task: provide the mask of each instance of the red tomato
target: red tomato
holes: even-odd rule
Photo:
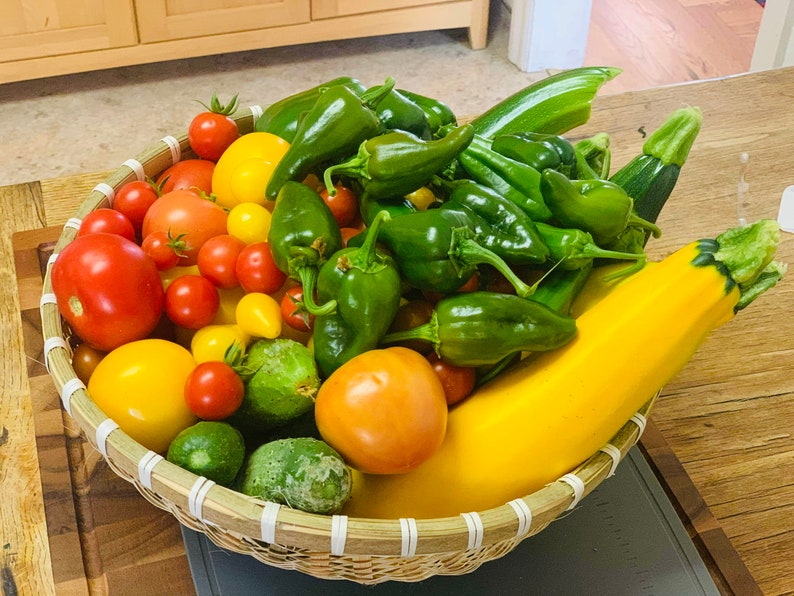
[[[189,409],[198,417],[205,420],[222,420],[232,415],[240,406],[243,400],[245,388],[243,382],[237,372],[229,365],[221,361],[206,361],[198,364],[190,374],[185,385],[185,400]]]
[[[95,233],[107,233],[119,235],[131,241],[135,241],[135,231],[133,226],[129,219],[118,210],[107,208],[99,208],[87,214],[82,221],[77,236]]]
[[[364,473],[383,474],[396,474],[408,472],[422,463],[436,451],[445,438],[448,408],[442,386],[428,361],[421,355],[407,348],[393,347],[368,351],[351,359],[334,371],[320,387],[315,401],[315,419],[322,438],[337,451],[354,468]]]
[[[476,369],[469,367],[461,367],[450,364],[439,358],[435,353],[431,353],[427,357],[440,381],[444,389],[446,400],[448,405],[452,405],[460,401],[469,396],[474,389],[476,382]]]
[[[359,234],[362,230],[358,228],[348,227],[341,227],[340,230],[343,246],[347,246],[350,239]]]
[[[275,264],[269,244],[265,242],[258,242],[246,246],[239,254],[236,265],[236,274],[242,288],[247,292],[256,292],[266,294],[272,294],[281,288],[285,282],[287,277]]]
[[[218,310],[220,301],[217,289],[210,281],[199,275],[184,275],[176,279],[170,284],[165,292],[165,311],[167,315],[175,324],[188,329],[198,329],[211,324]]]
[[[218,287],[227,289],[236,287],[240,285],[236,272],[236,266],[239,254],[246,246],[244,242],[235,236],[225,234],[208,239],[198,252],[197,265],[200,273]]]
[[[162,283],[155,264],[137,244],[115,234],[97,233],[77,237],[60,252],[52,268],[51,279],[60,312],[77,336],[96,349],[107,352],[125,343],[147,337],[159,322],[163,307],[164,297]]]
[[[179,237],[175,238],[169,237],[168,233],[160,230],[156,230],[144,238],[141,244],[142,249],[150,256],[159,270],[164,271],[176,266],[184,253],[185,244]]]
[[[198,251],[209,238],[226,234],[227,214],[220,206],[187,190],[175,190],[162,195],[149,209],[143,223],[142,234],[144,238],[155,231],[166,232],[175,238],[180,236],[185,245],[184,252],[185,256],[180,259],[179,265],[196,265]]]
[[[210,106],[206,106],[207,110],[198,114],[192,119],[188,131],[188,138],[190,146],[199,157],[216,162],[225,150],[237,139],[239,132],[237,124],[229,115],[237,108],[237,96],[234,97],[228,105],[221,104],[216,95],[213,94]]]
[[[187,159],[176,163],[165,170],[157,179],[157,185],[160,186],[163,194],[176,190],[191,190],[196,193],[210,195],[212,188],[212,178],[215,166],[215,162],[202,159]]]
[[[334,187],[336,192],[331,196],[326,187],[321,190],[320,195],[331,211],[335,219],[340,227],[353,227],[359,218],[359,206],[358,199],[353,191],[349,188],[341,184],[336,184]]]
[[[160,196],[160,191],[155,185],[148,181],[133,181],[123,185],[115,194],[113,201],[113,209],[123,213],[131,222],[135,230],[136,234],[140,234],[145,215],[149,208]]]
[[[282,319],[288,326],[299,331],[310,331],[313,327],[315,317],[306,311],[303,304],[303,286],[297,285],[286,290],[283,296],[280,304]]]

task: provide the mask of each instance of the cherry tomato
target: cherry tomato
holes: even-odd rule
[[[476,381],[476,369],[469,367],[461,367],[450,364],[439,358],[435,353],[431,353],[427,357],[440,381],[444,389],[446,400],[448,405],[452,405],[460,401],[469,396],[474,389]]]
[[[197,255],[197,263],[200,273],[219,288],[229,289],[240,285],[236,273],[236,265],[239,254],[246,246],[244,242],[232,235],[225,234],[210,238],[202,246]]]
[[[116,422],[123,431],[146,448],[159,453],[164,453],[175,436],[181,431],[195,423],[197,419],[185,403],[184,388],[189,375],[195,367],[194,359],[188,350],[174,343],[159,339],[145,339],[125,344],[107,354],[98,364],[88,383],[88,392],[95,403],[105,414]]]
[[[60,313],[75,333],[88,344],[97,349],[107,351],[127,342],[144,338],[157,326],[163,309],[164,295],[162,283],[156,267],[150,257],[135,243],[115,234],[97,233],[78,237],[61,250],[52,267],[51,280]]]
[[[267,294],[256,292],[250,292],[241,298],[236,307],[236,323],[244,333],[254,337],[273,339],[281,335],[282,323],[280,305],[274,298]]]
[[[259,204],[250,202],[236,204],[229,212],[227,220],[227,227],[228,233],[240,239],[247,245],[259,242],[267,241],[272,217],[271,212],[263,206]]]
[[[167,290],[168,286],[176,279],[184,275],[200,275],[197,265],[184,266],[178,265],[166,270],[160,271],[160,277],[163,285],[163,289]]]
[[[353,191],[349,188],[341,184],[334,184],[335,194],[331,195],[326,187],[321,190],[320,195],[331,211],[337,223],[341,227],[353,227],[359,218],[359,206],[358,199]]]
[[[152,232],[144,238],[141,244],[142,249],[152,258],[158,270],[163,271],[167,270],[176,266],[184,255],[185,243],[181,240],[181,236],[176,238],[169,236],[169,233],[161,230],[157,230]]]
[[[229,365],[221,361],[206,361],[198,364],[190,374],[187,379],[184,390],[184,395],[188,408],[199,418],[205,420],[222,420],[232,415],[239,407],[243,400],[245,388],[242,380],[236,371]]]
[[[251,132],[241,136],[230,145],[218,160],[212,179],[212,190],[219,205],[229,209],[240,203],[249,202],[264,205],[266,200],[265,191],[276,165],[281,159],[289,147],[289,143],[276,135],[266,132]]]
[[[136,181],[125,183],[115,194],[113,201],[113,209],[122,213],[129,219],[132,224],[136,234],[140,235],[145,215],[149,208],[160,196],[160,189],[150,181]]]
[[[216,162],[225,150],[236,140],[239,134],[237,123],[228,115],[234,112],[237,106],[237,96],[234,97],[228,105],[222,105],[214,93],[209,107],[205,105],[206,111],[197,114],[191,121],[188,131],[188,140],[192,149],[199,157]]]
[[[186,159],[173,164],[159,175],[156,181],[163,194],[176,190],[189,190],[199,195],[203,194],[208,195],[212,192],[212,179],[215,167],[215,163],[211,161],[202,159]]]
[[[72,354],[71,364],[74,371],[78,378],[86,385],[87,385],[93,372],[98,364],[107,353],[96,349],[85,343],[81,343],[74,350]]]
[[[82,221],[77,236],[102,232],[119,235],[131,241],[135,241],[135,231],[133,226],[129,219],[122,213],[114,209],[106,208],[99,208],[87,214]]]
[[[241,358],[245,353],[250,336],[243,331],[235,324],[212,324],[195,331],[190,343],[190,349],[196,362],[198,363],[215,360],[224,361],[228,350],[234,346],[238,350]]]
[[[313,328],[314,316],[306,311],[303,304],[303,289],[301,285],[297,285],[287,289],[282,297],[280,305],[282,320],[290,327],[299,331],[309,331]]]
[[[199,329],[212,323],[219,306],[219,298],[217,289],[209,280],[199,275],[185,275],[174,280],[168,287],[165,293],[165,311],[167,315],[175,324],[188,329]]]
[[[362,230],[358,228],[348,227],[341,227],[340,230],[343,246],[346,247],[350,239],[359,234]]]
[[[441,444],[445,436],[448,410],[443,387],[428,361],[415,351],[400,347],[367,351],[353,358],[334,371],[318,390],[315,406],[315,420],[323,439],[336,450],[354,468],[364,473],[383,474],[399,474],[412,470],[432,455]]]
[[[275,264],[269,244],[265,242],[259,242],[247,246],[241,250],[236,263],[235,271],[240,284],[246,292],[257,292],[267,294],[272,294],[281,288],[285,282],[287,277]]]
[[[210,200],[202,198],[188,190],[175,190],[163,194],[150,208],[145,217],[141,233],[144,238],[156,230],[168,233],[174,238],[179,237],[185,244],[183,251],[185,256],[180,258],[179,265],[196,265],[198,251],[209,238],[226,234],[227,215],[223,209]]]

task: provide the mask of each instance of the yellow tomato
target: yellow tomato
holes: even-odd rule
[[[265,132],[251,132],[241,136],[226,149],[217,162],[212,176],[212,190],[218,204],[229,209],[240,203],[249,202],[264,204],[266,200],[265,190],[274,169],[289,147],[289,143],[276,135]]]
[[[405,196],[414,206],[419,211],[428,209],[431,204],[436,201],[436,197],[431,189],[425,186]]]
[[[234,206],[230,211],[227,217],[227,230],[229,234],[241,240],[247,245],[267,241],[272,217],[271,212],[259,203],[245,202]]]
[[[167,289],[171,282],[172,282],[179,277],[185,275],[200,275],[197,265],[192,265],[188,266],[176,266],[159,272],[163,285],[163,290]]]
[[[244,355],[250,337],[238,325],[210,325],[196,331],[191,342],[191,351],[197,364],[209,361],[223,361],[228,349],[233,345],[237,345],[240,351],[240,356]]]
[[[239,301],[246,293],[244,289],[239,287],[224,289],[218,287],[219,301],[219,307],[215,317],[211,324],[215,325],[228,325],[236,323],[236,307]]]
[[[237,324],[243,331],[251,336],[272,339],[278,337],[281,333],[282,324],[281,309],[279,302],[269,295],[257,292],[253,292],[245,295],[238,303],[236,311],[236,318]]]
[[[188,377],[196,365],[190,352],[177,344],[162,339],[145,339],[124,344],[108,353],[98,364],[89,380],[88,393],[99,408],[119,425],[122,430],[145,447],[159,453],[166,452],[170,443],[178,433],[197,422],[197,418],[187,407],[184,397],[184,388]]]

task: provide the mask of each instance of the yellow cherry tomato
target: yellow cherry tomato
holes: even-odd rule
[[[124,344],[108,353],[97,365],[88,383],[88,392],[94,402],[105,414],[116,422],[123,431],[146,448],[159,453],[165,453],[171,442],[179,432],[196,423],[197,419],[187,406],[184,397],[184,388],[188,377],[197,364],[189,351],[175,343],[160,339],[145,339]]]
[[[176,266],[159,272],[163,285],[163,290],[167,289],[171,282],[184,275],[200,275],[197,265],[192,265],[188,266]]]
[[[238,137],[223,153],[217,161],[212,178],[212,190],[218,204],[229,210],[239,203],[248,202],[264,204],[266,200],[265,190],[274,168],[289,148],[289,143],[276,135],[265,132],[251,132]]]
[[[414,206],[418,210],[426,210],[430,205],[436,201],[436,197],[431,189],[425,186],[424,186],[405,196]]]
[[[245,202],[232,207],[227,217],[227,230],[229,234],[241,240],[247,245],[267,241],[272,217],[271,212],[265,207],[257,203]]]
[[[269,295],[257,292],[253,292],[245,295],[238,303],[236,310],[236,317],[237,325],[246,333],[253,337],[273,339],[280,335],[282,326],[281,309],[279,302]]]
[[[246,293],[244,289],[239,287],[224,289],[218,287],[219,303],[219,307],[215,317],[211,324],[215,325],[227,325],[236,323],[236,307],[239,301]]]
[[[240,356],[244,356],[250,337],[237,325],[227,325],[210,325],[197,330],[191,341],[191,351],[196,364],[209,361],[224,361],[226,354],[230,347],[235,345],[238,347]]]

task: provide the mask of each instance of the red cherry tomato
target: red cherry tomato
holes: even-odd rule
[[[174,164],[161,173],[156,182],[161,188],[161,193],[165,194],[174,190],[190,190],[196,193],[210,195],[212,188],[212,178],[215,166],[213,161],[201,159],[187,159]]]
[[[208,239],[198,252],[197,265],[200,273],[218,287],[226,289],[236,287],[240,285],[236,272],[236,266],[239,254],[246,246],[244,242],[235,236],[224,234]]]
[[[176,238],[181,236],[180,240],[185,243],[183,250],[185,256],[180,259],[179,265],[187,266],[196,264],[198,251],[207,240],[215,236],[226,234],[227,214],[222,208],[210,200],[202,198],[189,190],[176,190],[164,194],[151,206],[146,215],[142,229],[143,239],[155,231],[162,231]]]
[[[299,331],[310,331],[313,327],[315,317],[306,311],[303,304],[303,287],[299,285],[288,288],[285,292],[280,303],[282,319],[288,326]]]
[[[140,234],[145,215],[149,208],[160,196],[160,191],[154,184],[149,181],[136,181],[125,183],[116,193],[113,200],[113,209],[122,213],[129,219],[132,224],[136,234]]]
[[[218,310],[220,301],[217,289],[209,280],[199,275],[183,275],[171,282],[165,293],[165,311],[170,320],[182,327],[189,329],[198,329],[211,324]]]
[[[272,294],[281,288],[285,282],[287,277],[275,264],[269,244],[265,242],[258,242],[246,246],[240,253],[237,260],[235,271],[240,284],[245,291],[250,293],[255,292],[266,294]]]
[[[206,361],[198,364],[188,377],[185,386],[185,400],[189,409],[198,417],[205,420],[222,420],[232,415],[242,403],[244,395],[244,384],[237,372],[229,365],[221,361]]]
[[[164,271],[176,266],[183,255],[184,243],[179,237],[177,238],[170,237],[168,233],[160,230],[156,230],[144,238],[141,244],[142,249],[150,256],[159,270]]]
[[[222,105],[214,93],[209,107],[205,105],[206,111],[200,113],[193,118],[188,129],[188,138],[190,146],[199,157],[216,162],[225,150],[237,139],[239,132],[237,124],[229,115],[234,112],[237,106],[237,96],[234,97],[228,105]]]
[[[435,373],[438,377],[444,389],[446,400],[448,405],[452,405],[461,401],[470,395],[474,389],[476,382],[476,369],[469,367],[461,367],[450,364],[439,358],[434,352],[426,356]]]
[[[335,194],[331,195],[325,187],[321,190],[320,195],[331,211],[337,223],[341,227],[353,227],[359,218],[359,206],[358,199],[353,191],[349,188],[340,184],[334,185],[335,190]]]
[[[79,236],[96,233],[107,233],[119,235],[131,241],[135,241],[135,231],[133,226],[129,219],[121,212],[110,208],[99,208],[87,214],[83,219],[77,234]]]
[[[92,347],[107,352],[125,343],[147,337],[158,324],[163,309],[164,293],[158,270],[152,260],[137,244],[115,234],[97,233],[77,237],[60,252],[52,267],[51,279],[59,310],[66,321],[75,333]]]

